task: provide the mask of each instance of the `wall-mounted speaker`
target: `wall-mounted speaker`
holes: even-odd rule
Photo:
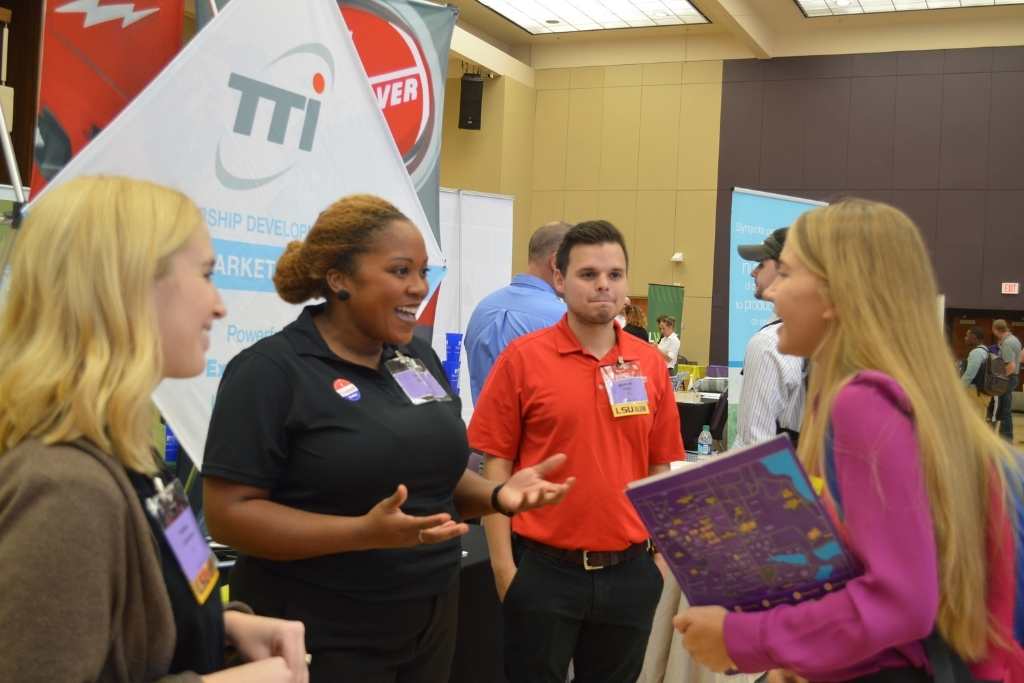
[[[481,126],[481,115],[484,83],[481,74],[467,74],[462,75],[461,85],[458,127],[464,129],[479,130]]]

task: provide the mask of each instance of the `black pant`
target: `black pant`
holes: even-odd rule
[[[998,422],[1000,435],[1012,443],[1014,438],[1013,431],[1013,420],[1012,413],[1013,393],[1018,385],[1019,381],[1019,375],[1012,375],[1010,378],[1010,386],[1008,391],[1002,396],[998,397],[998,402],[994,398],[990,405],[988,414],[992,414],[992,403],[996,403],[995,414],[992,418],[993,422]]]
[[[301,621],[305,623],[307,651],[313,656],[310,666],[310,683],[442,683],[448,681],[454,651],[458,608],[458,583],[441,595],[423,599],[368,602],[355,599],[295,580],[276,576],[259,567],[250,565],[232,575],[231,596],[249,604],[258,614]]]
[[[621,564],[593,571],[587,570],[520,546],[517,561],[518,570],[502,604],[505,630],[505,669],[509,683],[564,683],[572,659],[577,683],[634,683],[640,673],[654,614],[662,589],[662,577],[651,557],[643,553]]]

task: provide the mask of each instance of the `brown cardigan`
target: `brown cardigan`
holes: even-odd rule
[[[7,683],[200,683],[200,676],[190,673],[167,676],[175,644],[175,627],[154,537],[130,482],[119,462],[90,444],[46,446],[34,439],[0,455],[0,681]]]

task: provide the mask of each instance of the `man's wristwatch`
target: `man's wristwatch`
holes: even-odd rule
[[[498,498],[499,493],[505,484],[503,483],[496,486],[493,490],[490,499],[490,505],[495,512],[502,514],[508,517],[512,517],[515,512],[508,511],[501,507]]]

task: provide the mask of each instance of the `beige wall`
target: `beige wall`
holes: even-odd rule
[[[600,217],[614,222],[625,234],[631,258],[630,295],[646,296],[648,283],[678,283],[685,287],[682,354],[702,362],[708,361],[715,222],[722,61],[705,61],[537,70],[536,121],[533,143],[532,205],[530,227],[561,218],[570,222]],[[524,240],[517,240],[516,264],[525,262]],[[676,250],[684,253],[684,263],[674,265],[669,258]]]
[[[465,130],[458,128],[459,97],[461,90],[461,79],[449,79],[446,83],[440,182],[443,187],[509,195],[514,197],[514,254],[525,253],[530,231],[529,224],[530,216],[536,93],[534,89],[514,79],[503,77],[485,80],[480,130]],[[525,262],[513,261],[513,272],[521,270]]]
[[[685,287],[682,354],[705,363],[709,353],[722,62],[714,60],[535,70],[535,89],[508,77],[485,81],[481,131],[460,130],[457,125],[461,81],[452,78],[447,82],[441,168],[442,186],[513,195],[515,202],[513,273],[525,269],[528,238],[536,226],[552,220],[610,219],[624,232],[631,257],[630,294],[646,297],[648,283],[678,283]],[[684,263],[675,265],[668,259],[676,251],[684,252]]]

